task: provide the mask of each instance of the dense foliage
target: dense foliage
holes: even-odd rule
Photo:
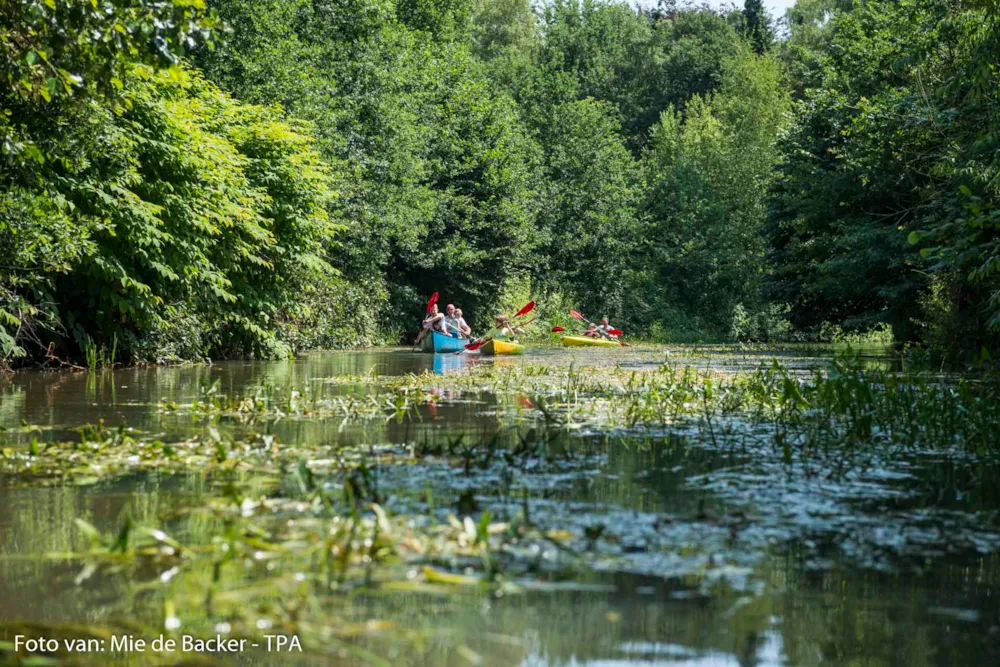
[[[805,90],[782,149],[785,156],[774,193],[769,241],[773,250],[772,298],[792,305],[795,324],[806,327],[826,320],[858,326],[887,321],[899,338],[931,340],[955,349],[977,349],[996,344],[1000,311],[997,196],[997,74],[993,61],[1000,42],[1000,19],[992,2],[941,0],[909,0],[897,3],[859,3],[853,10],[836,13],[820,38],[811,32],[805,49],[822,49],[822,57],[814,57],[816,87]]]
[[[130,361],[225,355],[283,355],[309,347],[354,345],[401,338],[433,290],[462,306],[474,327],[522,296],[539,296],[545,315],[571,303],[598,317],[606,313],[628,332],[664,340],[771,339],[890,329],[899,340],[921,340],[958,352],[994,347],[1000,331],[996,68],[1000,20],[990,0],[801,0],[778,22],[755,0],[740,10],[688,9],[668,0],[649,10],[610,0],[354,0],[130,0],[0,0],[0,267],[0,357],[70,362],[103,347]]]
[[[0,199],[4,223],[2,242],[11,277],[5,287],[5,313],[17,312],[19,333],[5,344],[31,343],[44,347],[51,339],[70,338],[81,348],[116,341],[138,358],[191,357],[206,349],[226,354],[288,354],[281,329],[305,308],[302,292],[323,275],[335,279],[321,254],[336,230],[325,207],[334,193],[328,168],[311,148],[311,138],[282,121],[273,110],[239,104],[197,75],[181,68],[157,73],[139,66],[126,77],[123,92],[110,109],[91,103],[56,120],[61,128],[60,137],[36,142],[43,156],[30,169],[23,165]],[[35,137],[45,128],[32,128]]]

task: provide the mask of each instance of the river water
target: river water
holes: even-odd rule
[[[695,440],[654,439],[586,431],[571,436],[572,457],[525,464],[520,483],[535,519],[571,532],[599,527],[603,532],[588,556],[591,567],[575,579],[511,590],[461,586],[447,593],[421,589],[362,587],[340,597],[335,618],[343,648],[320,659],[255,650],[233,655],[198,655],[199,659],[246,664],[323,664],[589,666],[660,665],[1000,665],[1000,493],[995,463],[912,452],[824,482],[779,465],[770,452],[712,446]],[[219,493],[220,481],[194,473],[125,475],[84,484],[21,485],[14,476],[0,480],[0,659],[12,659],[16,633],[73,633],[75,628],[122,626],[129,617],[161,614],[163,599],[138,586],[128,565],[83,576],[77,559],[50,556],[80,550],[78,517],[109,533],[128,515],[138,524],[171,526],[180,535],[200,530],[178,511]],[[74,428],[101,421],[166,441],[204,431],[198,419],[162,410],[162,403],[194,401],[210,387],[233,396],[261,386],[283,389],[315,385],[336,377],[420,373],[459,374],[478,364],[567,364],[564,350],[546,349],[512,361],[389,350],[312,354],[290,362],[227,362],[204,366],[139,368],[93,373],[23,373],[0,381],[0,437],[10,449],[78,437]],[[443,393],[419,410],[420,419],[359,424],[303,419],[280,420],[267,427],[287,448],[307,443],[344,448],[439,443],[461,436],[481,438],[498,427],[496,400],[491,396]],[[379,472],[387,506],[399,513],[436,513],[441,521],[464,493],[497,517],[516,513],[521,501],[498,490],[505,482],[493,466],[460,472],[454,463],[439,458],[418,465],[388,466]],[[673,350],[607,353],[575,352],[575,363],[615,363],[636,368],[654,367],[669,354],[673,363],[725,369],[750,367],[776,356],[794,370],[823,367],[827,353]],[[65,654],[53,658],[92,664],[149,662],[143,655]],[[427,510],[430,493],[439,507]],[[874,355],[870,363],[892,364]]]

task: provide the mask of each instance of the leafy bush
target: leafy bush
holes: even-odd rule
[[[767,304],[763,309],[751,312],[741,303],[737,303],[733,310],[733,318],[730,330],[730,338],[735,341],[744,342],[770,342],[787,341],[791,337],[792,327],[787,318],[790,309],[787,305],[775,304]]]
[[[4,180],[13,185],[0,196],[0,243],[12,260],[3,294],[7,331],[6,354],[24,353],[11,347],[10,337],[25,340],[29,330],[39,344],[53,342],[72,355],[93,343],[99,346],[120,339],[127,357],[136,360],[193,355],[194,340],[177,328],[182,321],[199,334],[198,354],[288,356],[292,346],[283,338],[279,320],[294,313],[300,291],[317,277],[333,272],[322,256],[338,228],[326,211],[335,196],[330,171],[313,150],[308,128],[287,124],[278,110],[237,103],[189,69],[177,68],[161,72],[138,66],[126,80],[123,97],[109,106],[92,99],[83,111],[65,110],[53,119],[66,129],[59,137],[48,133],[47,118],[28,118],[23,127],[50,157],[39,161],[30,180],[23,169],[5,171]],[[162,352],[143,338],[152,332],[168,343]],[[11,318],[13,304],[29,304],[19,308],[20,315]]]
[[[793,304],[793,322],[804,329],[828,319],[857,330],[888,322],[899,340],[923,339],[959,351],[1000,344],[1000,302],[996,272],[1000,268],[996,144],[998,136],[998,72],[993,64],[1000,40],[1000,22],[993,3],[970,0],[909,0],[896,3],[860,3],[817,25],[815,17],[803,27],[821,56],[812,59],[809,77],[818,85],[804,90],[796,121],[781,147],[785,155],[772,199],[771,247],[777,271],[768,282],[772,298]]]
[[[540,265],[536,272],[536,283],[550,290],[562,292],[574,300],[577,308],[587,311],[601,310],[617,321],[624,316],[625,276],[638,241],[639,222],[636,210],[640,178],[638,166],[624,145],[617,120],[610,105],[587,99],[563,104],[552,109],[553,119],[542,137],[546,150],[545,174],[547,189],[537,218],[542,240]]]
[[[399,343],[401,335],[399,331],[387,329],[379,316],[387,303],[388,294],[383,284],[347,281],[338,276],[327,273],[314,282],[307,285],[298,296],[298,307],[281,322],[282,339],[287,341],[295,350],[320,349],[337,349]]]
[[[737,303],[758,309],[760,281],[765,271],[763,232],[766,219],[765,198],[773,166],[779,156],[776,143],[788,109],[788,95],[781,88],[780,70],[772,59],[746,52],[725,61],[722,87],[713,95],[691,98],[683,114],[668,108],[654,128],[645,160],[646,184],[644,214],[649,220],[637,269],[633,274],[634,305],[629,309],[639,316],[663,323],[664,311],[690,323],[660,329],[705,333],[710,339],[728,336]]]

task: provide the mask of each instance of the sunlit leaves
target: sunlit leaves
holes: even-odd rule
[[[0,293],[0,303],[43,290],[55,308],[48,335],[70,334],[76,341],[118,337],[131,355],[159,354],[145,342],[151,332],[166,331],[203,338],[194,347],[219,353],[279,355],[289,353],[280,333],[282,315],[298,301],[302,287],[322,280],[332,269],[318,257],[339,227],[329,219],[328,204],[336,196],[329,168],[314,151],[308,126],[287,124],[277,110],[239,104],[189,70],[163,71],[138,69],[124,82],[124,104],[117,114],[94,103],[88,108],[85,123],[48,151],[63,150],[70,172],[63,174],[64,160],[39,162],[44,188],[26,185],[0,196],[0,244],[17,267],[11,293]],[[192,317],[198,322],[189,334],[176,330]],[[30,326],[29,318],[21,317],[18,327]]]
[[[537,271],[537,283],[573,298],[572,302],[590,313],[600,312],[618,320],[624,315],[626,279],[640,234],[637,207],[640,181],[638,164],[625,147],[614,109],[610,104],[587,99],[560,104],[552,109],[552,120],[542,137],[546,152],[545,171],[547,186],[539,215],[538,225],[544,235],[543,258]]]
[[[645,299],[639,306],[649,308],[657,318],[679,310],[691,319],[684,327],[709,331],[728,330],[736,313],[758,308],[760,280],[766,271],[763,232],[766,215],[764,200],[778,154],[776,141],[787,120],[788,96],[781,86],[781,72],[774,60],[747,52],[724,61],[721,87],[715,95],[690,99],[683,114],[668,110],[654,128],[645,163],[647,188],[645,210],[650,220],[640,278],[644,283],[635,289]]]

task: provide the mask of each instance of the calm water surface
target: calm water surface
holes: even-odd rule
[[[337,623],[368,624],[381,630],[361,634],[342,651],[341,664],[582,666],[667,665],[1000,665],[1000,562],[996,546],[999,483],[976,483],[998,471],[987,463],[971,466],[913,455],[877,474],[865,470],[846,482],[802,489],[800,479],[777,472],[758,453],[589,436],[574,439],[577,456],[561,469],[546,468],[527,476],[534,512],[556,524],[606,526],[616,541],[614,555],[581,585],[503,595],[477,589],[441,594],[365,591],[346,597]],[[0,663],[18,628],[99,625],[130,617],[143,602],[126,573],[103,572],[81,580],[79,563],[29,557],[81,547],[74,519],[81,517],[110,532],[126,514],[142,524],[171,526],[179,536],[198,529],[179,517],[181,509],[219,491],[213,481],[197,475],[151,475],[81,486],[15,488],[0,480]],[[417,354],[396,350],[313,354],[292,362],[227,362],[206,366],[130,369],[99,374],[25,373],[0,381],[0,424],[12,430],[2,437],[9,446],[24,446],[28,438],[64,439],[83,423],[124,424],[145,434],[168,437],[198,432],[204,426],[186,417],[158,414],[158,401],[188,402],[215,383],[223,393],[240,394],[259,386],[292,389],[339,375],[455,373],[478,363],[570,363],[564,350],[544,349],[517,360]],[[488,396],[472,400],[444,395],[434,409],[421,408],[419,420],[363,426],[287,419],[271,426],[284,444],[401,444],[487,434],[497,429],[496,409]],[[467,490],[498,514],[506,507],[490,469],[459,477],[451,466],[430,464],[382,471],[389,508],[419,510],[427,489],[443,500]],[[722,368],[754,367],[768,355],[722,352],[694,355],[673,349],[673,362]],[[581,351],[574,361],[650,368],[667,357],[666,352],[624,351],[616,358]],[[697,544],[691,560],[654,558],[657,541]],[[822,353],[810,356],[797,351],[777,355],[792,366],[806,371],[826,363]],[[253,651],[227,659],[242,664],[272,664],[279,656]],[[24,424],[41,427],[35,434],[12,428]],[[743,512],[754,515],[754,522],[739,523]]]

